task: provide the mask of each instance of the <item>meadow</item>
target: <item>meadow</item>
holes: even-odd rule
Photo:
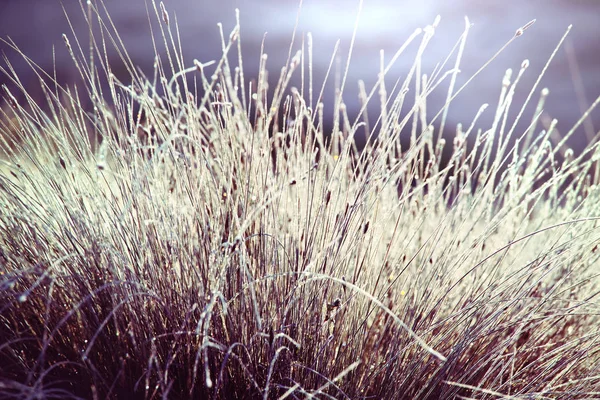
[[[511,102],[528,62],[498,83],[499,98],[489,127],[478,122],[484,107],[448,135],[446,108],[429,110],[426,102],[433,91],[447,87],[447,108],[463,88],[455,83],[468,28],[426,79],[419,63],[438,27],[437,20],[407,40],[420,43],[413,67],[404,77],[389,77],[385,73],[404,50],[384,66],[374,87],[360,89],[362,104],[380,104],[379,115],[348,115],[344,99],[345,75],[327,77],[338,82],[335,103],[330,110],[318,103],[323,83],[312,80],[310,43],[291,49],[283,69],[267,72],[263,62],[257,77],[245,76],[241,56],[243,25],[222,33],[222,59],[184,61],[180,55],[176,23],[163,4],[151,3],[157,38],[170,50],[157,59],[153,76],[143,76],[121,48],[130,83],[115,78],[105,47],[121,47],[116,29],[89,4],[87,15],[103,29],[87,43],[65,35],[65,43],[81,76],[77,85],[61,86],[35,66],[44,96],[32,97],[11,67],[2,68],[14,85],[3,87],[0,124],[0,398],[57,399],[81,398],[350,399],[578,399],[600,397],[599,285],[600,151],[596,137],[579,153],[567,146],[584,119],[562,134],[538,122],[547,94],[539,85],[529,88],[528,104],[538,104],[533,116],[524,112],[526,105]],[[512,41],[527,33],[529,24],[517,29]],[[301,86],[291,86],[292,77],[301,76]]]

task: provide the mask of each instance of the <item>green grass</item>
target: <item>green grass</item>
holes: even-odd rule
[[[361,152],[355,148],[354,134],[365,129],[364,121],[348,119],[341,96],[333,134],[328,136],[322,121],[336,119],[305,103],[311,82],[297,90],[286,86],[287,77],[307,69],[308,47],[291,60],[273,93],[260,78],[252,85],[237,64],[242,31],[224,38],[224,57],[210,67],[197,64],[186,70],[164,10],[156,10],[169,56],[156,66],[155,77],[147,80],[130,65],[131,86],[113,80],[102,49],[118,42],[109,22],[92,43],[97,52],[93,62],[72,38],[69,43],[85,84],[67,89],[48,83],[43,101],[5,91],[0,135],[4,157],[0,180],[0,398],[303,398],[509,399],[588,398],[600,396],[598,308],[599,221],[598,150],[595,141],[580,155],[550,140],[553,129],[518,132],[507,116],[517,82],[505,81],[494,124],[487,127],[469,121],[452,136],[441,138],[424,112],[429,87],[417,86],[414,72],[394,86],[392,78],[381,79],[367,100],[384,103],[379,120],[368,126],[375,134]],[[430,76],[430,85],[452,80],[455,72]],[[400,147],[400,136],[411,138],[409,147]],[[433,28],[420,37],[426,42]],[[452,155],[442,163],[444,150]]]

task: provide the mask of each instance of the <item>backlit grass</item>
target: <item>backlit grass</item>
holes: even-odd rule
[[[83,76],[77,87],[59,88],[43,72],[45,100],[28,97],[26,87],[5,89],[0,130],[4,157],[0,174],[0,398],[144,398],[303,399],[590,398],[600,396],[598,308],[600,240],[597,142],[592,142],[581,155],[549,139],[553,132],[534,123],[524,132],[506,118],[514,92],[519,72],[499,83],[500,99],[492,127],[468,120],[451,136],[439,134],[444,112],[425,108],[432,87],[450,87],[448,100],[461,88],[450,83],[460,63],[442,66],[424,87],[415,69],[403,77],[383,77],[361,101],[382,103],[381,115],[353,119],[339,96],[335,112],[308,102],[308,91],[319,92],[321,81],[294,88],[286,84],[294,73],[308,77],[309,46],[294,52],[277,85],[268,89],[264,67],[257,78],[244,75],[238,55],[245,37],[239,26],[223,38],[223,57],[213,63],[181,60],[175,28],[162,4],[154,7],[168,53],[156,65],[154,77],[143,77],[130,65],[131,82],[116,81],[102,49],[120,43],[108,20],[94,43],[94,60],[73,37],[65,40]],[[354,136],[372,132],[365,149],[357,149]],[[427,42],[437,27],[431,26],[412,39]],[[538,101],[540,88],[532,88],[532,102]],[[400,146],[400,137],[410,138],[410,146]],[[333,133],[323,129],[332,120]]]

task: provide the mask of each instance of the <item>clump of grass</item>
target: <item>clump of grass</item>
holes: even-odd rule
[[[600,394],[597,276],[599,233],[598,149],[595,141],[580,156],[549,140],[553,129],[518,132],[506,118],[518,80],[505,79],[493,127],[461,129],[449,140],[436,133],[425,109],[431,89],[457,72],[433,74],[426,83],[413,71],[391,88],[382,75],[374,91],[383,103],[378,122],[351,121],[339,96],[331,136],[325,135],[323,107],[306,102],[313,82],[296,89],[285,86],[293,74],[303,73],[311,49],[307,47],[289,60],[274,91],[268,91],[264,65],[257,80],[250,84],[239,65],[240,26],[223,39],[223,57],[211,67],[199,62],[187,69],[177,48],[167,10],[155,6],[168,52],[149,81],[131,66],[132,84],[116,82],[106,58],[85,59],[69,44],[85,82],[85,90],[47,84],[45,107],[28,97],[20,103],[7,88],[1,129],[6,155],[0,183],[0,390],[2,397],[27,398],[329,398],[588,398]],[[107,24],[92,44],[100,56],[106,43],[119,43]],[[355,134],[366,127],[373,133],[364,149],[356,149]],[[408,90],[416,92],[416,102],[406,111]],[[399,135],[411,135],[410,147],[400,147]],[[435,31],[434,26],[425,29],[424,45]],[[443,151],[452,155],[442,163]],[[373,101],[365,91],[363,102]]]

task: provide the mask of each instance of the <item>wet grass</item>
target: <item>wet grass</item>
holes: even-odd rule
[[[243,75],[237,46],[244,41],[238,26],[230,36],[223,35],[224,57],[211,65],[196,62],[187,69],[177,49],[176,32],[163,5],[156,6],[160,34],[170,52],[157,64],[154,77],[147,79],[130,66],[132,84],[117,82],[103,53],[104,44],[119,43],[108,20],[92,44],[97,56],[91,60],[76,42],[66,40],[81,71],[83,86],[69,89],[46,83],[44,102],[29,97],[23,84],[18,97],[6,88],[0,128],[4,157],[0,180],[0,398],[248,398],[567,399],[600,397],[598,318],[599,208],[597,141],[576,155],[535,123],[524,133],[506,118],[518,80],[505,79],[493,126],[479,127],[475,121],[449,138],[437,132],[425,107],[432,86],[452,80],[460,63],[440,68],[424,86],[415,69],[400,81],[385,77],[361,101],[383,103],[381,114],[367,124],[364,118],[352,121],[340,95],[333,118],[307,99],[321,88],[311,82],[297,89],[286,86],[291,74],[307,74],[310,46],[291,56],[277,87],[267,90],[264,67],[255,81]],[[355,135],[366,130],[373,133],[364,149],[357,149]],[[414,38],[425,44],[436,30],[433,25]],[[333,133],[323,132],[325,119],[333,119]],[[400,135],[411,137],[409,147],[400,146]],[[461,89],[450,84],[448,100]]]

